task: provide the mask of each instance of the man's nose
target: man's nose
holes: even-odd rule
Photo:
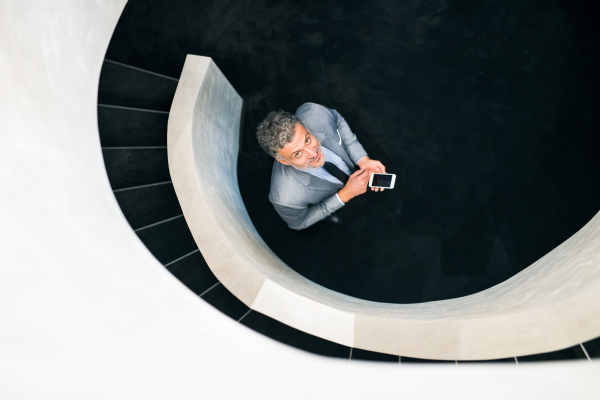
[[[309,158],[316,157],[317,154],[316,147],[314,148],[306,148],[306,150],[308,154]]]

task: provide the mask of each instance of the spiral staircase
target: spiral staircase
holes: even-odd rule
[[[184,217],[170,178],[167,156],[167,123],[170,109],[178,82],[177,78],[166,76],[105,58],[101,72],[98,99],[98,120],[101,144],[108,177],[119,205],[132,228],[151,253],[176,277],[198,296],[231,318],[267,336],[294,347],[327,356],[358,360],[388,361],[397,363],[418,362],[430,362],[457,364],[463,361],[432,360],[387,354],[352,348],[328,341],[287,326],[246,306],[221,284],[211,271],[194,241]],[[478,362],[506,362],[514,364],[530,361],[575,360],[579,359],[589,361],[600,356],[600,338],[565,349],[547,353],[493,360],[482,360]]]
[[[0,131],[4,132],[0,155],[0,202],[3,263],[0,268],[0,324],[0,397],[15,399],[59,398],[63,399],[266,398],[474,398],[598,398],[599,347],[598,338],[560,351],[510,359],[497,365],[450,361],[443,365],[398,366],[416,360],[350,348],[308,335],[248,309],[212,275],[189,232],[171,182],[167,161],[166,123],[178,80],[103,58],[126,0],[109,0],[102,2],[65,1],[59,6],[46,1],[0,3],[0,46],[4,52],[0,68]],[[384,363],[347,362],[360,359],[392,362]],[[558,362],[525,363],[529,361],[563,360]]]

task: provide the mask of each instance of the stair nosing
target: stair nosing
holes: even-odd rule
[[[169,114],[169,111],[154,110],[132,107],[113,105],[97,103],[99,107],[112,108],[128,110],[133,111],[137,111],[154,113],[165,114]]]

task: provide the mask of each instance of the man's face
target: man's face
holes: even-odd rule
[[[325,158],[321,150],[320,143],[306,128],[299,124],[296,124],[294,130],[294,137],[291,142],[285,145],[279,152],[279,156],[278,161],[286,165],[291,165],[299,169],[305,169],[318,168],[323,166],[325,162]]]

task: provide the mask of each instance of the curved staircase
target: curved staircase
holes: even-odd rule
[[[378,353],[344,346],[307,334],[250,309],[227,290],[212,273],[195,243],[185,220],[170,179],[167,156],[167,123],[171,104],[177,85],[178,79],[106,59],[101,72],[98,99],[98,118],[100,137],[107,173],[116,198],[131,227],[150,251],[166,268],[192,291],[225,314],[252,329],[286,344],[317,354],[340,358],[396,362],[432,362],[456,364],[469,361],[455,361],[429,360]],[[516,363],[530,361],[585,359],[591,360],[600,356],[600,339],[596,339],[561,351],[522,357],[516,357],[489,361]]]

